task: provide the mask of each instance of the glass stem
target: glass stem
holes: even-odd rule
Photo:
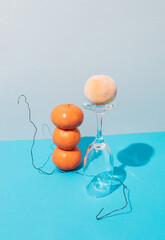
[[[96,113],[97,121],[97,130],[96,141],[97,143],[101,143],[104,142],[103,136],[102,133],[102,123],[103,113]]]

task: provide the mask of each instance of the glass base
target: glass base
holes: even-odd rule
[[[88,185],[87,184],[86,190],[89,195],[93,197],[98,198],[104,197],[108,195],[112,192],[112,186],[113,176],[112,172],[105,172],[103,173],[102,173],[93,178]]]

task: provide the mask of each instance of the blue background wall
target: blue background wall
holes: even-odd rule
[[[50,138],[49,130],[42,131],[43,124],[48,124],[52,133],[54,128],[50,121],[50,112],[57,105],[63,103],[73,103],[81,107],[84,99],[83,87],[87,79],[94,74],[106,74],[114,78],[118,87],[118,95],[115,101],[120,107],[105,116],[103,130],[106,135],[113,134],[161,131],[165,130],[164,96],[165,80],[164,63],[165,47],[164,43],[165,39],[164,29],[165,19],[164,10],[165,4],[164,0],[135,0],[105,0],[101,1],[97,0],[74,0],[70,1],[66,0],[56,1],[51,0],[45,1],[33,0],[1,0],[0,5],[0,107],[1,116],[0,140],[31,139],[34,130],[28,122],[28,114],[26,106],[23,101],[17,106],[17,98],[22,93],[26,95],[31,106],[33,120],[39,128],[37,138]],[[84,123],[81,127],[82,136],[94,135],[96,130],[95,115],[84,110],[85,116]]]

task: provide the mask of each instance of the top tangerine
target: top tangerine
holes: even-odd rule
[[[58,127],[62,129],[72,129],[76,128],[81,125],[81,124],[83,120],[83,113],[81,109],[75,105],[73,104],[63,104],[56,106],[51,113],[51,119],[54,124]]]

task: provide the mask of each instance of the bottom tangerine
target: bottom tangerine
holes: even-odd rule
[[[52,158],[53,162],[59,169],[67,171],[70,170],[72,170],[79,166],[81,162],[82,155],[80,150],[76,145],[76,147],[69,151],[63,150],[57,147],[54,151],[52,155]]]

